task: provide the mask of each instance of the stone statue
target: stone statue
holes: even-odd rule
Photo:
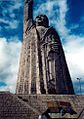
[[[74,92],[72,82],[70,76],[65,59],[64,53],[63,50],[59,36],[57,32],[54,28],[49,26],[49,21],[47,16],[42,14],[37,16],[34,22],[33,17],[33,0],[26,0],[25,4],[24,25],[24,42],[23,40],[24,54],[22,50],[22,54],[21,56],[24,60],[20,62],[21,67],[23,64],[24,68],[20,69],[19,75],[18,82],[22,82],[17,85],[17,92],[20,93],[20,91],[27,94],[31,93],[36,94],[74,94]],[[23,55],[26,54],[25,56]],[[22,85],[19,85],[20,84]]]

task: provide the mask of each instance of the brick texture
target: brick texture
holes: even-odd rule
[[[59,115],[61,114],[56,114],[55,117],[57,119],[57,118],[60,119],[60,118],[65,119],[84,119],[84,96],[68,95],[18,95],[12,94],[8,92],[0,92],[0,119],[38,119],[38,116],[47,110],[48,106],[48,102],[51,101],[56,101],[61,102],[59,101],[69,102],[74,110],[78,114],[75,114],[71,115],[67,113],[63,116]]]

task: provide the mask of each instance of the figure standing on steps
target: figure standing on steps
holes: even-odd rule
[[[23,68],[20,67],[18,79],[17,89],[17,93],[34,94],[74,94],[74,91],[72,83],[69,72],[67,66],[65,58],[64,53],[59,36],[55,29],[54,28],[49,26],[49,21],[47,17],[47,16],[42,14],[36,17],[35,22],[33,19],[33,0],[26,0],[25,2],[24,27],[24,36],[23,47],[25,48],[22,48],[21,59],[20,66],[23,66]]]
[[[45,112],[38,116],[40,117],[37,119],[52,119],[49,114],[50,112],[50,110],[48,108]]]

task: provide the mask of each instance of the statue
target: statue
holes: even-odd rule
[[[74,92],[72,82],[70,76],[65,59],[65,58],[61,43],[59,36],[57,32],[54,28],[49,26],[49,21],[47,16],[42,14],[37,16],[34,22],[33,17],[33,0],[26,0],[25,5],[24,31],[24,36],[26,40],[22,41],[25,42],[27,43],[25,43],[22,44],[31,44],[29,47],[30,47],[33,56],[30,56],[36,58],[37,62],[35,66],[34,65],[35,63],[35,59],[31,59],[30,62],[33,65],[29,66],[32,67],[32,68],[32,71],[30,67],[31,73],[31,77],[33,78],[26,78],[27,82],[29,80],[31,85],[31,86],[28,87],[28,89],[30,93],[53,94],[74,94]],[[39,72],[38,76],[37,77],[37,73],[34,71]],[[32,38],[32,43],[29,43]],[[27,51],[25,51],[25,52],[29,52]],[[38,52],[37,53],[37,54],[34,53]],[[37,70],[33,71],[35,69]],[[28,75],[28,73],[25,74]],[[24,80],[24,79],[25,78],[21,79]],[[25,85],[24,89],[26,87]],[[30,77],[30,72],[29,75]],[[36,78],[39,77],[38,79]],[[37,65],[38,63],[38,67]],[[25,72],[24,70],[23,72]],[[19,80],[21,80],[20,78]],[[26,82],[25,84],[27,84]],[[29,51],[30,52],[30,49]],[[27,88],[26,89],[27,91]]]

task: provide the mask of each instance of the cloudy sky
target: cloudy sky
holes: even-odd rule
[[[52,26],[56,29],[59,34],[64,49],[67,62],[71,76],[76,94],[80,94],[80,88],[79,81],[76,79],[79,78],[81,79],[81,86],[82,94],[84,94],[84,0],[34,0],[34,19],[38,14],[42,14],[42,13],[47,15],[50,21],[50,26]],[[23,34],[23,16],[24,0],[0,0],[0,90],[4,90],[13,92],[14,94],[15,90],[16,83],[17,77],[17,75],[19,64],[20,53],[22,44]]]

